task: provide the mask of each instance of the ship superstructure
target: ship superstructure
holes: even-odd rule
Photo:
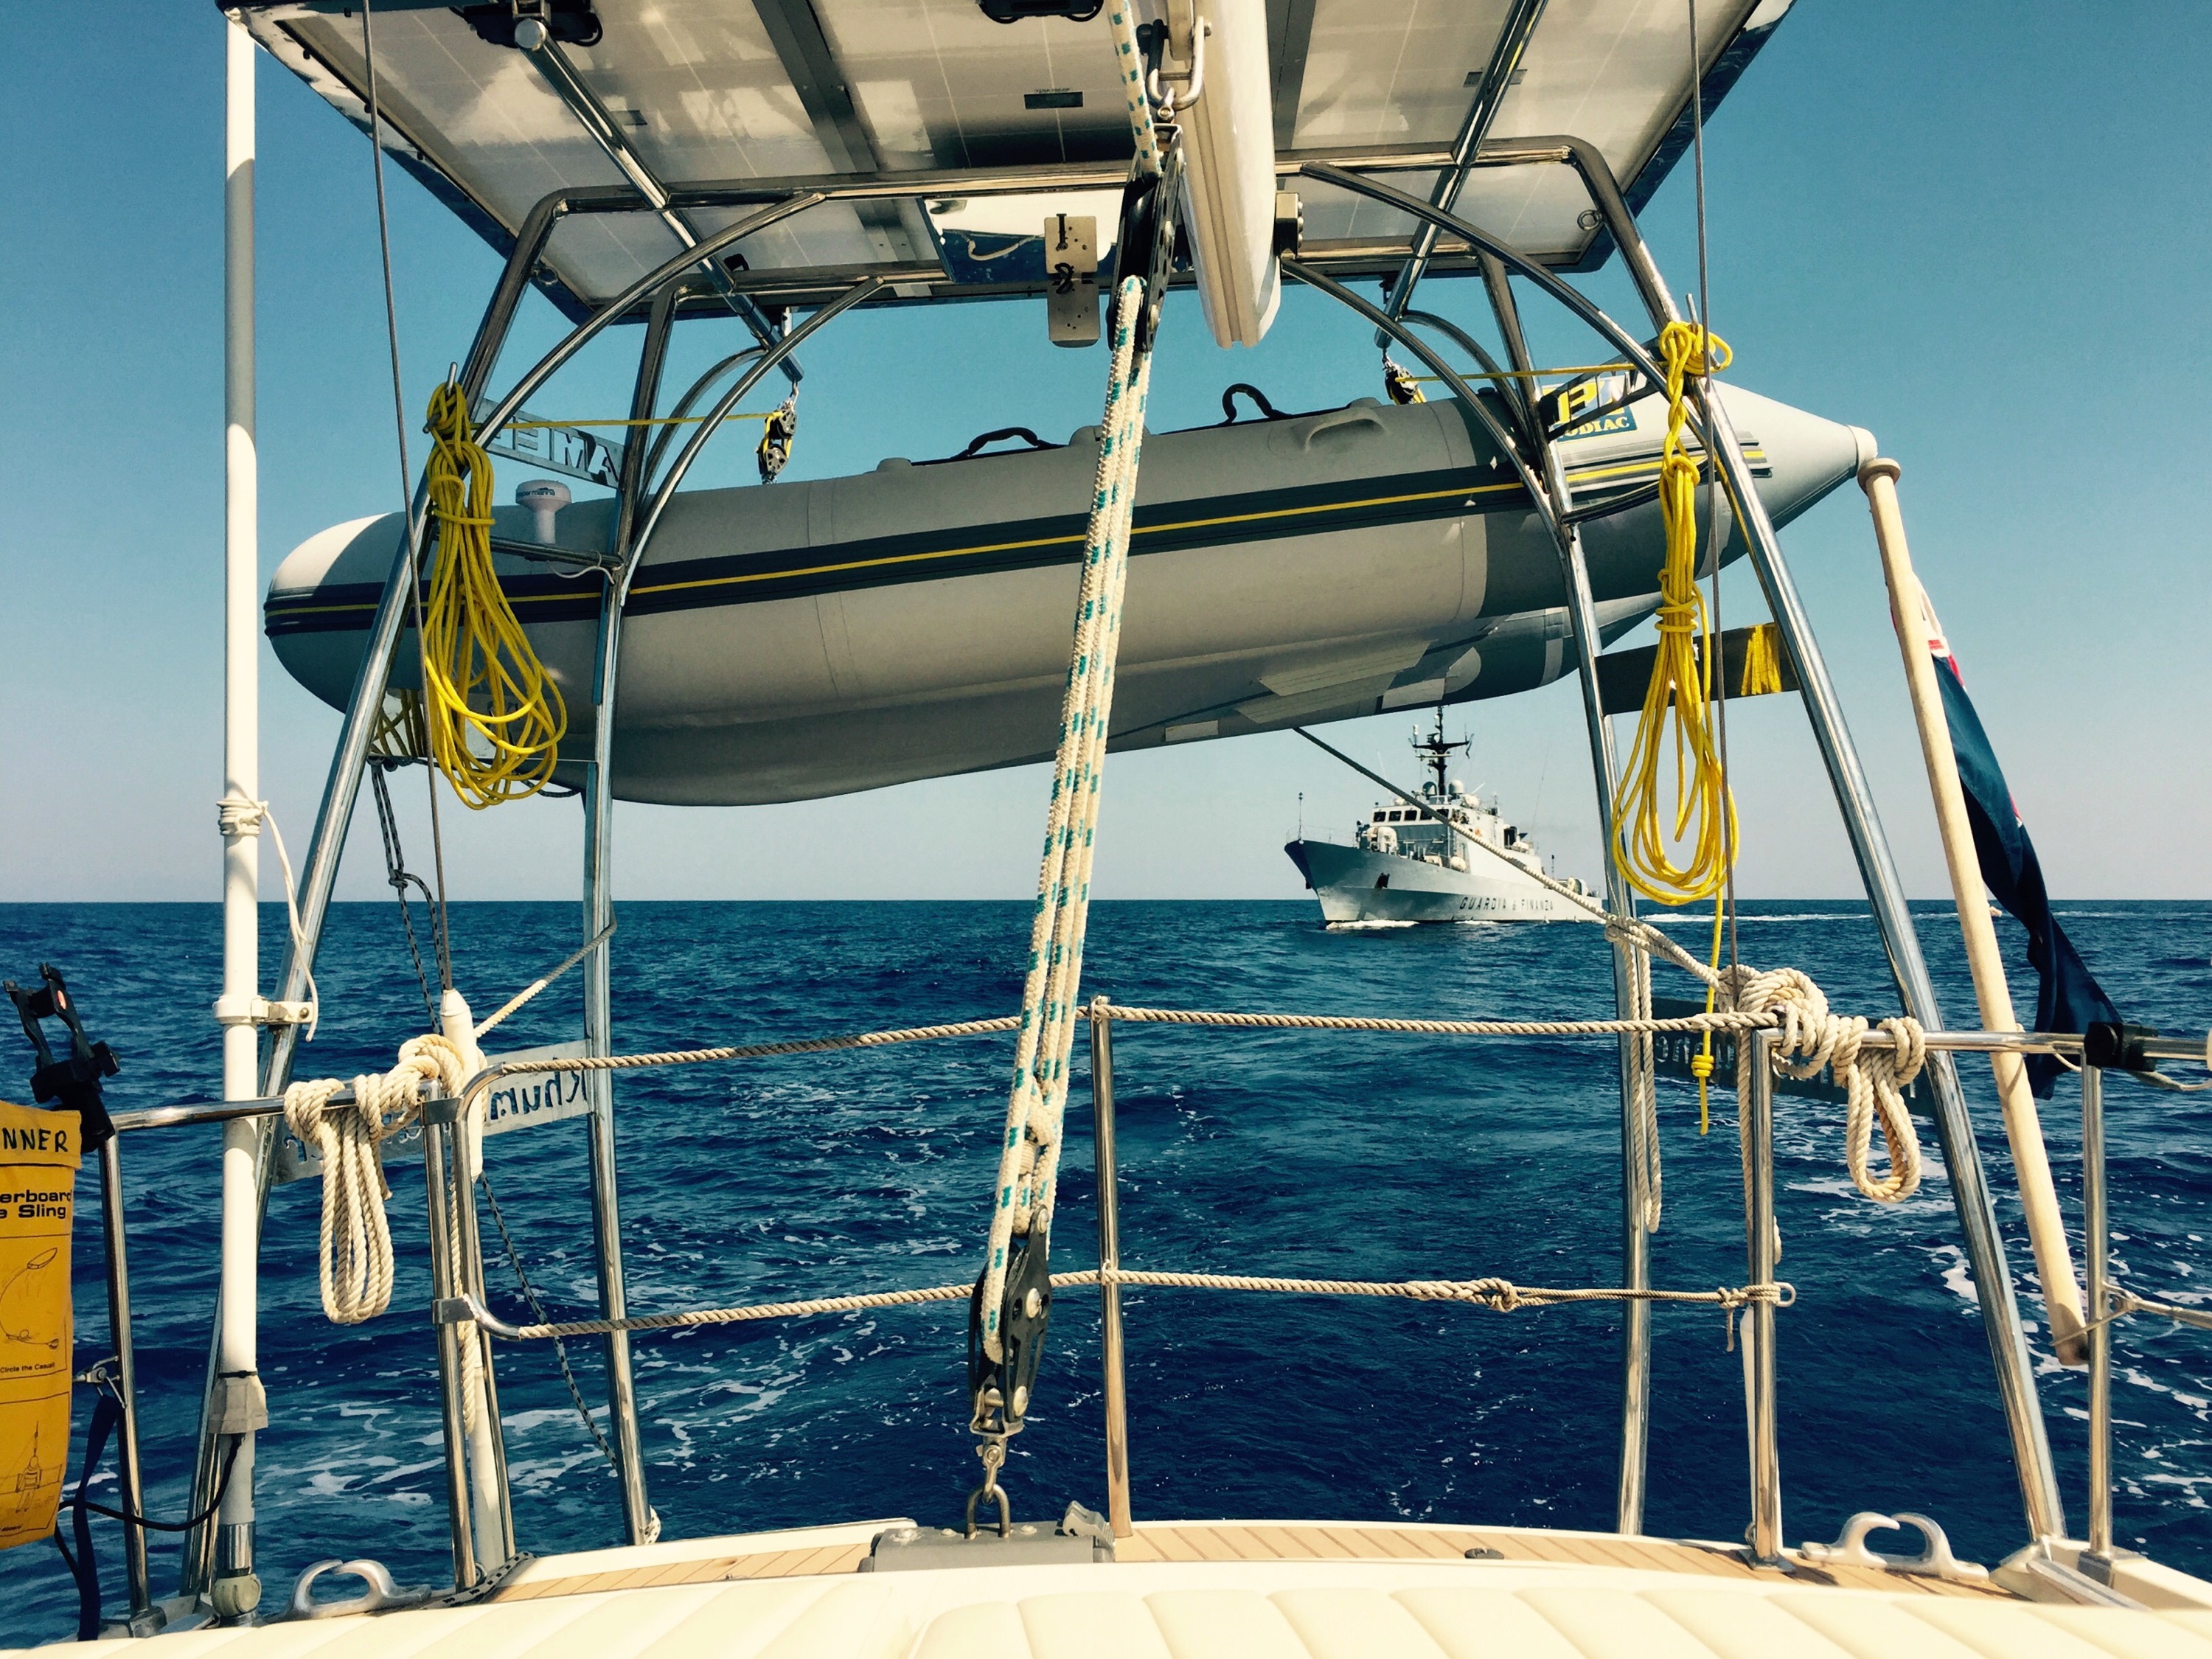
[[[1434,732],[1414,737],[1412,745],[1431,773],[1419,793],[1378,804],[1355,829],[1352,845],[1300,836],[1285,846],[1332,927],[1431,922],[1589,921],[1592,913],[1545,882],[1543,855],[1528,832],[1505,819],[1498,806],[1448,775],[1451,757],[1471,748],[1468,740],[1447,741],[1439,704]],[[1571,877],[1558,883],[1577,895],[1589,890]]]

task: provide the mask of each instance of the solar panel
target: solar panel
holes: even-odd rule
[[[894,276],[904,302],[1040,291],[1033,274],[989,282],[946,268],[944,227],[974,220],[973,200],[1020,192],[1025,211],[1096,213],[1100,192],[1117,191],[1131,149],[1104,19],[991,21],[974,0],[559,0],[568,23],[539,52],[498,42],[512,9],[381,0],[375,23],[379,93],[392,154],[504,253],[533,205],[553,191],[621,186],[640,193],[638,210],[565,218],[549,243],[541,284],[573,314],[594,307],[699,235],[732,222],[744,207],[656,208],[650,195],[708,185],[757,185],[763,200],[803,183],[881,181],[891,199],[827,202],[743,241],[723,280],[766,304],[806,304],[870,271]],[[1288,174],[1307,158],[1393,167],[1392,183],[1429,195],[1496,55],[1513,0],[1267,0],[1277,167]],[[1490,143],[1568,134],[1596,146],[1636,206],[1649,198],[1686,141],[1692,72],[1685,0],[1565,0],[1543,10],[1489,129]],[[1611,251],[1571,169],[1532,162],[1472,170],[1457,212],[1553,267],[1590,268]],[[258,41],[356,124],[367,126],[361,18],[346,0],[248,0],[243,15]],[[1404,214],[1306,178],[1286,183],[1304,200],[1307,262],[1339,277],[1386,275],[1402,265],[1415,227]],[[1791,0],[1704,0],[1699,59],[1710,111],[1786,13]],[[1431,270],[1444,276],[1472,265],[1449,240]]]

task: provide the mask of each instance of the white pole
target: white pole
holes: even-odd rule
[[[1887,458],[1875,458],[1863,465],[1858,477],[1869,501],[1897,634],[1983,1026],[1991,1031],[2019,1030],[1975,848],[1929,642],[1935,633],[1933,616],[1911,565],[1895,487],[1900,467]],[[2000,1053],[1990,1055],[2055,1351],[2063,1364],[2086,1364],[2081,1304],[2033,1097],[2020,1056]]]
[[[255,47],[236,15],[228,22],[226,70],[225,322],[224,773],[228,800],[248,804],[258,798],[258,465],[255,429],[254,283]],[[253,1578],[253,1435],[247,1425],[260,1414],[257,1350],[259,1123],[239,1120],[226,1126],[223,1143],[217,1401],[236,1438],[219,1516],[214,1594],[218,1613],[228,1619],[252,1610],[260,1586]],[[258,1025],[240,1018],[258,994],[258,817],[236,811],[225,815],[223,898],[223,1082],[226,1099],[251,1098],[258,1092]]]

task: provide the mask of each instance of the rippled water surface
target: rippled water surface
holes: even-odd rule
[[[1619,1275],[1619,1135],[1611,1050],[1602,1044],[1121,1028],[1115,1050],[1127,1265],[1369,1278],[1504,1276],[1527,1285],[1612,1284]],[[1604,1528],[1613,1520],[1620,1322],[1607,1305],[1499,1315],[1463,1307],[1151,1291],[1127,1297],[1133,1499],[1138,1516],[1357,1516]],[[968,1279],[978,1262],[1012,1042],[999,1036],[623,1077],[617,1107],[623,1235],[635,1312]],[[1785,1097],[1778,1108],[1783,1272],[1801,1294],[1780,1321],[1786,1535],[1829,1538],[1853,1510],[1921,1510],[1943,1521],[1963,1556],[1992,1560],[2021,1540],[2021,1510],[1983,1334],[1932,1131],[1923,1190],[1889,1209],[1859,1200],[1844,1173],[1840,1109]],[[974,1475],[963,1393],[964,1309],[949,1304],[640,1337],[635,1358],[652,1498],[672,1537],[895,1515],[949,1523]],[[260,1551],[270,1602],[311,1560],[368,1553],[421,1583],[449,1571],[420,1180],[395,1165],[391,1209],[400,1276],[391,1313],[356,1328],[323,1319],[315,1275],[319,1188],[303,1182],[271,1196],[264,1249],[261,1360],[275,1423],[260,1440]],[[631,1049],[779,1038],[996,1015],[1018,1006],[1026,904],[629,904],[615,950],[618,1043]],[[1133,1004],[1464,1017],[1589,1017],[1610,1007],[1609,967],[1595,930],[1570,926],[1327,933],[1309,904],[1113,903],[1094,910],[1086,987]],[[68,972],[92,1025],[124,1058],[110,1103],[143,1106],[214,1092],[219,918],[214,906],[0,906],[0,971],[25,979],[46,959]],[[182,1513],[215,1279],[217,1129],[130,1136],[125,1175],[150,1510]],[[2143,1318],[2119,1328],[2118,1524],[2122,1540],[2186,1569],[2212,1571],[2212,1338]],[[1747,1518],[1740,1365],[1715,1312],[1656,1314],[1649,1529],[1734,1539]],[[2109,1090],[2117,1256],[2132,1281],[2184,1299],[2212,1262],[2212,1116],[2205,1100],[2119,1084]],[[540,1553],[619,1542],[617,1486],[576,1415],[548,1346],[501,1348],[499,1378],[520,1544]],[[494,1138],[488,1170],[526,1269],[557,1317],[596,1312],[584,1121]],[[2212,905],[2087,903],[2062,908],[2068,929],[2130,1017],[2175,1030],[2212,1024]],[[1651,1251],[1659,1285],[1703,1289],[1745,1277],[1732,1097],[1700,1139],[1692,1087],[1662,1085],[1666,1212]],[[1103,1500],[1096,1300],[1063,1296],[1030,1427],[1015,1443],[1007,1482],[1023,1518]],[[339,906],[319,975],[325,1013],[301,1076],[381,1069],[423,1013],[392,906]],[[1842,1008],[1893,1011],[1875,936],[1858,904],[1807,901],[1750,906],[1740,937],[1747,961],[1808,967]],[[485,1010],[574,948],[573,905],[459,906],[453,940],[464,989]],[[0,1642],[66,1635],[76,1601],[56,1553],[41,1544],[0,1556]],[[1080,1044],[1054,1263],[1096,1260],[1086,1062]],[[2085,1384],[2051,1360],[2036,1323],[2040,1385],[2071,1518],[2082,1522]],[[2039,1313],[1987,1072],[1964,1068],[2031,1320]],[[100,1246],[88,1202],[76,1252],[81,1360],[108,1351]],[[563,981],[492,1044],[554,1042],[580,1030],[580,992]],[[2078,1097],[2064,1083],[2045,1117],[2063,1202],[2078,1219]],[[1972,1008],[1946,906],[1922,907],[1947,1007]],[[486,1211],[488,1272],[496,1304],[521,1308]],[[584,1396],[605,1413],[599,1348],[570,1345]],[[116,1529],[97,1523],[112,1605],[121,1597]],[[0,1079],[28,1073],[27,1049],[9,1038]],[[155,1543],[156,1589],[173,1580],[174,1547]]]

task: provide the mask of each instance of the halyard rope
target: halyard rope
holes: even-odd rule
[[[423,1084],[440,1084],[448,1094],[459,1094],[465,1081],[465,1060],[457,1046],[440,1035],[412,1037],[401,1048],[392,1071],[355,1078],[353,1104],[334,1113],[331,1100],[344,1085],[336,1078],[295,1082],[285,1091],[283,1113],[290,1131],[319,1156],[325,1170],[320,1235],[320,1280],[324,1310],[334,1323],[356,1324],[383,1313],[389,1305],[393,1279],[392,1243],[384,1206],[391,1193],[383,1177],[379,1143],[411,1125],[420,1116],[419,1090]]]
[[[1073,1035],[1122,601],[1152,354],[1136,349],[1147,284],[1133,275],[1120,284],[1113,313],[1114,344],[1092,507],[1077,606],[1010,1094],[979,1301],[983,1350],[993,1361],[1004,1358],[999,1320],[1012,1237],[1046,1234],[1051,1223]]]
[[[1693,1291],[1595,1287],[1560,1288],[1518,1285],[1503,1278],[1448,1280],[1367,1281],[1121,1269],[1066,1272],[1050,1275],[1055,1291],[1103,1285],[1390,1298],[1469,1304],[1502,1313],[1553,1305],[1611,1301],[1713,1306],[1729,1312],[1761,1303],[1788,1307],[1795,1299],[1795,1288],[1784,1282]],[[964,1300],[973,1295],[972,1285],[951,1285],[607,1320],[542,1323],[493,1332],[511,1340],[533,1340],[715,1325]]]

